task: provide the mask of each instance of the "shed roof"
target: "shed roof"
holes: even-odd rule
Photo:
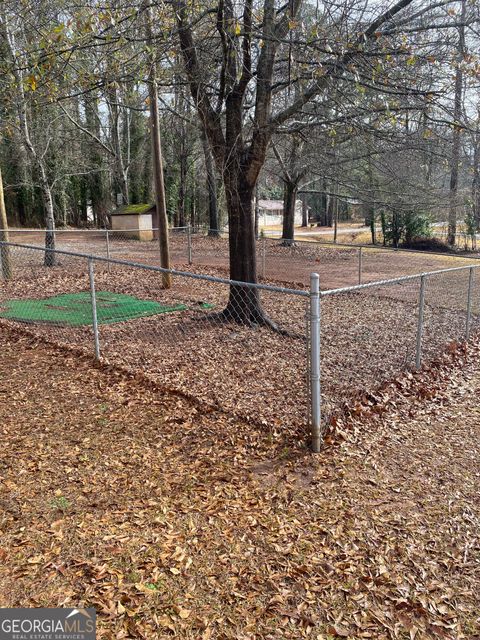
[[[147,213],[155,209],[155,204],[130,204],[128,205],[124,205],[118,208],[111,213],[111,215],[139,215]]]

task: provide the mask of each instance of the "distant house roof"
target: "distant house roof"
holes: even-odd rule
[[[283,213],[283,200],[269,200],[259,199],[258,203],[259,209],[263,210],[267,212],[269,211],[274,212],[278,212]],[[296,210],[300,209],[302,205],[300,200],[297,199],[295,205]]]
[[[258,204],[260,209],[276,211],[277,210],[283,210],[283,202],[280,200],[267,200],[259,199]]]
[[[124,205],[118,208],[111,213],[111,215],[139,215],[148,213],[155,209],[155,204],[130,204],[128,205]]]

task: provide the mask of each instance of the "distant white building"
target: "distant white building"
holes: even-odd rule
[[[258,203],[259,205],[259,225],[263,227],[277,225],[281,225],[283,221],[283,200],[267,200],[259,199]],[[302,221],[302,203],[297,198],[295,208],[295,225],[301,225]]]

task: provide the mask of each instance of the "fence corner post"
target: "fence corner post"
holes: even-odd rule
[[[312,451],[316,453],[320,452],[322,444],[321,421],[321,375],[320,352],[320,289],[319,274],[313,272],[310,276],[310,387],[311,409],[311,445]]]
[[[424,317],[425,297],[426,275],[422,274],[420,278],[420,286],[418,306],[418,320],[417,325],[416,348],[416,357],[415,364],[417,369],[421,369],[422,357],[422,349],[423,333]]]
[[[100,354],[99,333],[98,329],[97,308],[95,287],[94,270],[94,263],[92,258],[88,258],[88,267],[89,275],[90,289],[92,312],[92,323],[94,335],[94,342],[95,356],[98,361],[100,358]]]

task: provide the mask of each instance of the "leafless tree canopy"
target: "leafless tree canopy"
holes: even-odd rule
[[[302,197],[315,220],[329,224],[350,213],[345,203],[358,202],[376,240],[376,228],[383,227],[383,237],[395,243],[426,232],[431,221],[449,221],[449,243],[456,242],[458,219],[476,229],[480,220],[478,59],[479,5],[466,0],[334,1],[271,0],[169,1],[66,2],[61,0],[21,4],[8,0],[2,3],[0,18],[1,69],[4,80],[0,89],[2,142],[0,149],[9,224],[42,226],[104,224],[117,202],[138,203],[153,200],[156,193],[149,121],[153,99],[158,107],[162,144],[166,211],[172,225],[207,224],[215,230],[227,223],[230,231],[230,270],[233,279],[256,281],[253,195],[285,199],[284,241],[294,242],[293,212],[297,197]],[[263,316],[256,300],[241,300],[242,312],[257,321]],[[155,68],[156,97],[152,99],[152,69]],[[145,29],[147,14],[152,22],[150,30]]]

